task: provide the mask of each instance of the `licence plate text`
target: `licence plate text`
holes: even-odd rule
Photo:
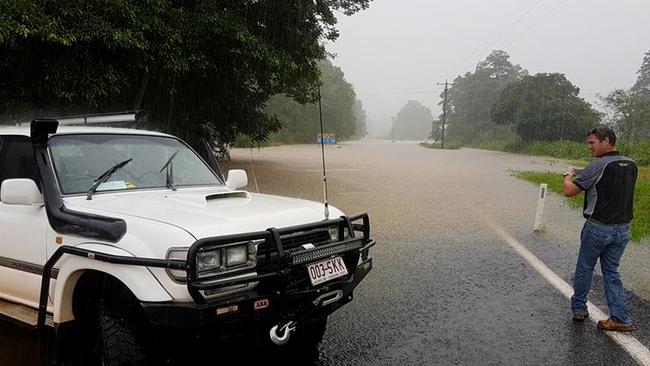
[[[347,269],[343,260],[341,257],[336,257],[308,265],[307,268],[312,285],[317,285],[328,281],[337,278],[347,275],[348,273]]]

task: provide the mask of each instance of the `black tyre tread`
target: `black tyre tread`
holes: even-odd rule
[[[134,327],[125,319],[109,315],[101,311],[99,317],[102,346],[103,365],[108,366],[138,366],[147,364],[145,354],[142,349],[136,338]]]

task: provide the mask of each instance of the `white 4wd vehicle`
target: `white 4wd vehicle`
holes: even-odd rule
[[[354,289],[373,267],[367,251],[375,243],[370,239],[368,215],[345,216],[334,208],[329,209],[335,219],[323,220],[323,205],[313,202],[236,190],[248,184],[245,171],[230,171],[225,181],[184,142],[172,136],[148,131],[92,127],[60,127],[57,120],[34,120],[29,128],[0,128],[0,315],[40,328],[54,327],[58,333],[93,331],[89,348],[100,347],[99,358],[104,365],[141,363],[146,359],[144,329],[170,333],[183,332],[224,335],[262,332],[276,344],[315,345],[322,339],[328,315],[351,300]]]

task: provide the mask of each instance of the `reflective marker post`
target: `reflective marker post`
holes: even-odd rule
[[[535,217],[534,231],[540,231],[542,226],[544,206],[548,188],[546,183],[540,184],[540,189],[538,197],[537,209]]]

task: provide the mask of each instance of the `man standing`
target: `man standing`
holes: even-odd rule
[[[574,321],[585,321],[589,316],[586,305],[587,296],[592,284],[592,276],[596,262],[599,257],[603,276],[604,286],[610,317],[597,323],[599,329],[617,331],[632,331],[631,319],[625,303],[624,290],[618,269],[623,253],[629,237],[630,223],[633,217],[633,195],[638,172],[637,166],[633,160],[620,154],[615,148],[616,134],[608,127],[601,126],[590,131],[587,137],[588,148],[593,156],[598,158],[581,171],[576,179],[572,180],[576,173],[576,169],[570,168],[564,173],[564,192],[567,197],[572,197],[585,190],[584,209],[583,216],[587,219],[582,229],[580,246],[573,285],[574,293],[571,299],[571,307]]]

